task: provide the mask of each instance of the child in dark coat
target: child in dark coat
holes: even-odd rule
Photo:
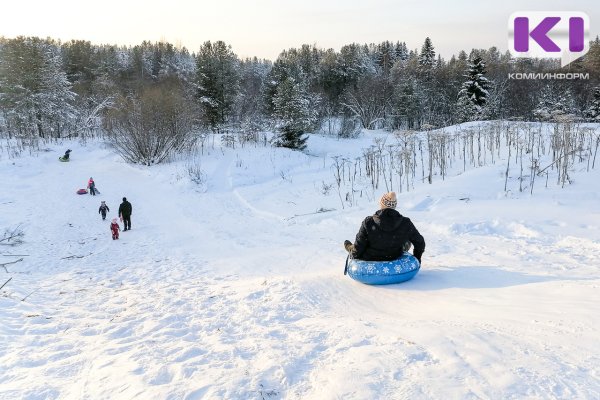
[[[102,220],[105,220],[107,212],[111,211],[110,210],[109,208],[105,203],[105,201],[101,201],[101,204],[99,208],[99,214],[101,214],[102,218]]]
[[[119,238],[119,235],[120,227],[117,221],[117,218],[113,218],[110,228],[112,233],[112,239],[115,240]]]

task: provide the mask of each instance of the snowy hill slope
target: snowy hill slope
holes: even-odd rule
[[[384,287],[368,287],[343,276],[343,239],[353,239],[363,218],[376,210],[376,199],[385,191],[365,192],[355,207],[342,206],[334,189],[325,194],[323,185],[332,183],[331,156],[356,156],[380,134],[367,134],[356,140],[337,140],[313,135],[309,141],[308,155],[287,150],[256,147],[211,150],[200,158],[207,179],[203,187],[189,183],[184,161],[149,168],[127,165],[101,143],[67,144],[74,150],[70,164],[56,161],[64,146],[34,156],[0,161],[0,229],[23,224],[25,244],[15,247],[0,246],[0,263],[14,261],[23,253],[23,261],[0,269],[0,284],[13,277],[0,292],[0,399],[120,399],[143,398],[188,399],[524,399],[594,399],[600,397],[600,289],[600,171],[573,171],[574,183],[564,188],[538,186],[533,196],[523,193],[504,194],[503,163],[470,170],[399,193],[399,211],[412,219],[427,241],[422,270],[412,282]],[[133,203],[132,229],[113,242],[107,224],[98,214],[99,200],[107,200],[113,218],[123,195]],[[92,176],[103,194],[95,197],[74,194]]]

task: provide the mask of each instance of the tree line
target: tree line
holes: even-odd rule
[[[172,152],[184,148],[202,132],[241,134],[247,140],[266,130],[276,131],[272,144],[302,149],[308,132],[320,132],[346,137],[356,135],[361,129],[412,130],[430,129],[472,120],[552,120],[565,115],[582,120],[600,121],[600,39],[591,41],[589,54],[567,66],[569,72],[589,73],[589,79],[571,80],[510,80],[510,73],[564,72],[556,59],[516,59],[496,48],[463,51],[447,60],[438,55],[430,38],[426,38],[420,49],[409,49],[403,41],[345,45],[339,51],[307,45],[282,51],[274,62],[256,58],[240,59],[224,41],[205,42],[195,54],[166,42],[144,42],[136,46],[96,45],[84,40],[64,42],[34,37],[0,38],[0,135],[9,138],[83,138],[106,134],[130,161],[149,164],[161,162]]]

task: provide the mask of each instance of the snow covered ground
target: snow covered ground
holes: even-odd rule
[[[576,166],[573,184],[563,188],[538,184],[533,194],[504,191],[505,162],[474,169],[399,193],[399,212],[411,218],[428,242],[421,271],[413,281],[384,287],[364,286],[343,275],[345,239],[353,240],[363,218],[373,213],[383,189],[363,195],[355,206],[343,208],[334,188],[325,195],[322,184],[333,184],[332,155],[357,156],[382,133],[366,133],[354,141],[312,136],[307,153],[260,147],[206,149],[209,154],[197,157],[207,177],[204,186],[190,183],[185,160],[147,168],[126,164],[103,143],[53,145],[45,152],[11,159],[0,157],[0,230],[22,224],[25,243],[14,247],[0,246],[0,264],[24,259],[0,269],[0,286],[13,277],[0,291],[0,399],[600,399],[600,167],[588,173]],[[132,230],[111,241],[108,219],[114,218],[123,195],[133,203]],[[92,175],[102,194],[95,197],[74,194]],[[101,199],[112,209],[106,222],[97,214]],[[74,149],[69,164],[56,161],[67,146]]]

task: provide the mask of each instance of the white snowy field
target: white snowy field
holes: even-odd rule
[[[334,188],[325,195],[322,184],[333,184],[332,155],[355,157],[383,133],[364,133],[359,139],[342,140],[312,135],[306,154],[282,149],[258,147],[209,149],[199,159],[207,180],[201,187],[190,182],[184,160],[154,167],[127,165],[102,142],[53,144],[44,152],[11,159],[3,153],[0,159],[0,233],[21,224],[25,242],[18,246],[0,246],[0,264],[21,261],[0,267],[0,289],[0,399],[599,399],[600,394],[600,166],[588,172],[578,164],[571,173],[574,182],[562,189],[554,184],[536,183],[533,196],[519,190],[513,175],[510,194],[504,193],[505,160],[427,183],[418,183],[408,192],[399,193],[398,211],[411,218],[427,242],[421,271],[411,282],[381,287],[363,285],[344,276],[344,239],[353,240],[363,218],[377,210],[377,199],[386,189],[363,193],[356,206],[343,208]],[[113,242],[107,221],[115,217],[123,195],[133,204],[132,229]],[[75,195],[92,175],[102,195]],[[101,199],[112,209],[105,222],[97,214]],[[69,164],[57,160],[67,147],[74,149]]]

